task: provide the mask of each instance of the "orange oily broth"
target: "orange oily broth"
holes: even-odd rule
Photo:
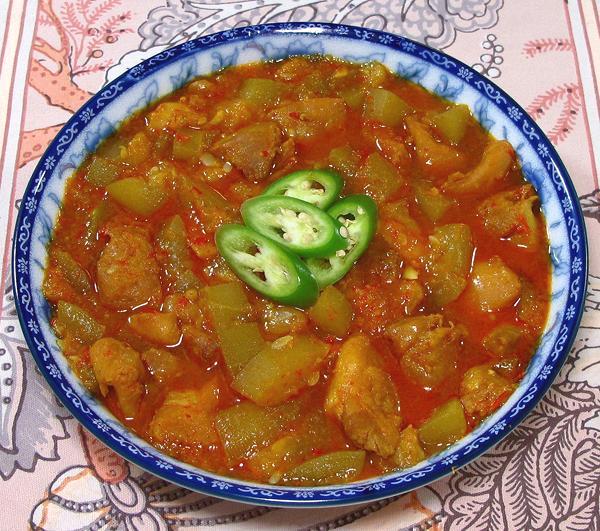
[[[481,346],[481,340],[498,324],[512,323],[527,329],[527,338],[521,341],[514,353],[525,368],[542,333],[540,325],[526,327],[518,319],[514,307],[490,313],[481,312],[464,294],[441,310],[447,321],[464,326],[469,331],[455,373],[433,388],[423,388],[404,374],[389,339],[377,332],[371,334],[371,342],[382,358],[385,371],[391,376],[399,397],[404,426],[419,426],[439,406],[452,397],[458,397],[462,375],[469,368],[492,360]],[[167,391],[199,388],[216,374],[224,383],[219,392],[219,411],[242,400],[229,386],[231,379],[221,357],[209,360],[198,358],[180,344],[168,349],[184,360],[185,372],[167,385],[146,378],[146,397],[134,418],[124,418],[112,390],[104,400],[109,409],[129,427],[167,453],[192,464],[228,475],[252,480],[256,479],[245,461],[229,464],[219,443],[206,447],[178,445],[164,446],[149,437],[148,426]],[[414,147],[404,124],[388,129],[372,121],[363,121],[362,110],[348,108],[345,120],[339,127],[296,141],[295,162],[286,166],[283,172],[277,169],[262,183],[249,183],[235,166],[223,179],[208,183],[231,204],[238,208],[246,196],[257,195],[269,182],[295,169],[327,166],[328,153],[335,147],[349,146],[363,159],[378,148],[377,138],[382,135],[404,141],[412,159],[397,172],[407,184],[412,178],[429,177],[415,161]],[[463,196],[435,225],[420,211],[410,186],[404,184],[388,200],[407,199],[410,214],[417,222],[426,238],[436,226],[452,223],[465,223],[471,228],[476,260],[499,256],[515,272],[529,281],[542,293],[549,293],[550,269],[544,226],[540,227],[540,245],[534,250],[519,249],[509,242],[490,237],[475,212],[482,196]],[[76,173],[67,186],[64,204],[50,248],[50,257],[57,248],[69,252],[85,268],[94,284],[96,280],[96,263],[108,238],[102,227],[88,245],[81,245],[87,222],[93,210],[107,194],[104,189],[91,186],[85,178],[87,161]],[[106,326],[105,336],[122,339],[141,352],[153,345],[136,335],[128,326],[128,317],[144,307],[129,311],[115,311],[102,305],[96,292],[87,298],[77,294],[52,263],[46,273],[47,296],[51,301],[64,300],[78,304]],[[182,101],[199,113],[210,117],[215,107],[235,94],[244,80],[251,78],[273,78],[281,63],[260,63],[228,69],[209,79],[217,84],[209,98],[187,86],[160,101]],[[291,100],[311,76],[321,75],[329,87],[323,95],[330,97],[349,88],[360,86],[358,67],[330,60],[301,63],[286,83],[287,99]],[[110,223],[137,224],[148,229],[153,240],[165,220],[176,213],[182,215],[190,242],[209,242],[213,239],[181,206],[174,196],[148,218],[136,216],[109,199]],[[322,409],[341,339],[324,335],[310,324],[310,331],[332,345],[332,351],[316,385],[299,393],[300,418],[288,428],[293,431],[305,416]],[[447,102],[404,80],[389,76],[381,86],[395,93],[416,109],[416,117],[445,110]],[[386,291],[385,280],[370,277],[369,249],[339,287],[349,299],[356,288]],[[490,136],[474,121],[468,128],[460,147],[465,171],[475,167]],[[131,118],[98,150],[106,153],[146,128],[148,112],[155,108],[155,103],[150,109]],[[324,452],[358,447],[344,433],[343,428],[334,418],[330,418],[333,435],[328,448],[313,447],[314,457]],[[122,169],[118,178],[143,175],[161,160],[155,150],[145,161]],[[391,469],[390,465],[370,452],[360,478],[370,477]],[[213,259],[201,259],[192,254],[194,273],[207,285],[219,283],[219,279],[206,273]],[[506,178],[484,196],[524,183],[519,169],[514,163]],[[200,165],[170,159],[170,148],[164,157],[180,172],[194,179]],[[426,299],[413,311],[414,315],[437,312]],[[246,292],[256,312],[262,297],[246,288]],[[75,354],[90,362],[85,347],[77,348],[77,352],[64,351],[67,356]],[[251,121],[264,120],[265,111],[255,110]],[[339,79],[333,76],[341,68],[346,68],[352,73]],[[202,326],[207,334],[212,334],[212,324],[206,320]],[[355,318],[349,334],[361,332]],[[347,183],[346,193],[355,191],[356,183]],[[377,239],[381,239],[382,226],[380,222]],[[219,126],[206,126],[220,133]],[[165,132],[173,137],[181,133]],[[470,419],[470,429],[476,424]],[[266,340],[276,339],[265,335]]]

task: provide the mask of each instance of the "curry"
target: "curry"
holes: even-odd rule
[[[52,325],[74,374],[129,428],[167,454],[208,471],[253,481],[286,485],[326,485],[362,479],[414,465],[459,440],[503,404],[517,386],[540,339],[548,313],[550,266],[545,223],[534,188],[525,181],[510,143],[490,137],[464,105],[455,105],[391,73],[380,63],[352,64],[324,57],[294,57],[285,60],[233,67],[195,80],[124,122],[70,178],[50,248],[43,291],[53,310]]]

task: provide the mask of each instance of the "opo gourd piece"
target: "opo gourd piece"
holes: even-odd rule
[[[266,343],[260,333],[257,323],[232,323],[223,331],[219,335],[223,357],[232,377],[236,376],[250,360],[260,352],[264,348]]]
[[[54,254],[56,264],[67,281],[78,293],[83,294],[89,293],[92,291],[92,287],[90,279],[87,273],[69,253],[58,249]]]
[[[463,104],[453,105],[445,111],[432,116],[431,121],[437,130],[441,133],[444,138],[453,144],[460,144],[472,119],[471,113],[469,107]]]
[[[279,481],[281,474],[285,469],[289,469],[300,461],[304,454],[304,446],[298,437],[294,435],[285,435],[266,448],[261,449],[248,460],[248,466],[251,470],[260,475],[263,479],[273,483]]]
[[[123,152],[121,159],[125,162],[131,165],[139,165],[146,161],[150,158],[152,148],[153,148],[152,142],[148,136],[142,131],[140,131],[131,138]]]
[[[103,336],[106,328],[87,312],[78,306],[64,301],[59,301],[57,306],[56,319],[54,326],[62,336],[70,336],[84,344],[92,344]]]
[[[171,289],[178,292],[182,292],[192,288],[196,288],[201,287],[202,283],[192,270],[193,264],[188,246],[187,236],[185,226],[182,219],[179,215],[175,215],[165,221],[156,237],[156,242],[162,253],[159,258]]]
[[[348,178],[354,176],[356,173],[360,163],[360,157],[349,145],[334,148],[330,151],[328,159],[329,165],[341,173],[344,177]]]
[[[174,159],[184,161],[197,162],[202,154],[206,151],[213,142],[215,134],[210,131],[187,128],[180,131],[175,135],[172,146],[172,154]]]
[[[395,167],[378,153],[374,152],[369,155],[359,169],[350,183],[354,191],[365,193],[378,202],[382,202],[390,199],[397,190],[405,183],[405,179],[399,174]]]
[[[431,300],[436,307],[442,307],[458,298],[467,285],[467,279],[470,269],[473,251],[473,245],[471,231],[468,225],[456,223],[437,227],[429,238],[431,251],[428,260],[428,266],[430,277],[428,284]]]
[[[236,391],[258,404],[264,406],[280,404],[314,381],[315,376],[318,378],[321,365],[329,351],[329,345],[320,341],[313,336],[307,335],[294,335],[280,338],[265,348],[249,361],[232,382],[232,386]]]
[[[440,189],[434,186],[433,184],[423,180],[414,180],[413,187],[418,206],[423,212],[429,220],[435,223],[442,218],[447,211],[455,202],[443,194]]]
[[[467,432],[467,424],[463,407],[459,399],[454,398],[435,409],[431,415],[421,426],[418,430],[419,439],[428,453],[440,451],[462,438]]]
[[[120,171],[119,165],[113,161],[99,156],[94,156],[87,168],[85,175],[86,180],[91,184],[97,187],[104,187],[117,179],[119,175]]]
[[[276,105],[285,87],[282,83],[266,78],[250,78],[243,81],[239,91],[239,96],[243,99],[254,105]]]
[[[337,337],[344,337],[348,332],[351,325],[353,315],[352,306],[342,292],[334,286],[327,286],[321,293],[314,306],[310,308],[308,313],[311,320],[323,331]]]
[[[281,478],[281,483],[286,484],[303,486],[312,485],[323,485],[335,483],[343,483],[351,481],[357,478],[363,470],[366,453],[363,451],[338,451],[314,458],[284,473]]]
[[[293,402],[289,402],[280,406],[267,408],[261,407],[251,402],[247,401],[217,412],[215,423],[223,448],[228,459],[232,463],[250,457],[257,449],[267,446],[276,440],[284,428],[298,416],[299,412],[298,405]]]
[[[141,356],[143,361],[151,375],[159,382],[163,383],[167,383],[176,379],[184,374],[185,370],[185,363],[182,357],[167,350],[158,348],[150,348],[143,352]]]
[[[365,118],[377,121],[385,125],[393,127],[401,123],[404,117],[411,112],[410,106],[401,98],[391,91],[381,88],[377,88],[371,90],[367,96],[364,113]]]
[[[239,282],[232,282],[230,283],[219,284],[205,287],[200,291],[203,296],[211,318],[212,323],[218,333],[222,332],[226,333],[229,326],[249,316],[252,310],[243,287]]]
[[[515,303],[521,291],[521,282],[517,274],[512,271],[499,257],[493,257],[486,261],[478,261],[474,264],[471,275],[468,295],[481,310],[486,312],[500,310],[508,307]]]
[[[158,186],[153,186],[143,179],[136,177],[127,177],[113,182],[106,186],[109,196],[125,208],[136,214],[143,216],[149,216],[160,208],[166,200],[168,195],[167,191]]]

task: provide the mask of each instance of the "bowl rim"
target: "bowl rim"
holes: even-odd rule
[[[76,392],[64,390],[47,370],[41,352],[44,347],[27,324],[24,312],[31,299],[29,267],[30,237],[25,242],[19,233],[27,221],[32,227],[39,206],[35,204],[29,221],[25,208],[19,208],[13,236],[12,259],[13,290],[18,319],[28,347],[38,367],[54,394],[84,428],[127,461],[156,476],[191,490],[233,501],[282,507],[322,507],[348,505],[373,501],[411,491],[444,477],[484,453],[510,433],[538,403],[554,380],[567,357],[580,325],[585,301],[584,296],[574,297],[575,313],[568,324],[564,323],[565,315],[561,315],[561,324],[567,328],[555,341],[557,356],[545,378],[515,406],[516,410],[509,423],[494,432],[493,427],[485,432],[488,436],[472,443],[472,452],[452,460],[436,462],[425,470],[416,470],[405,479],[389,484],[391,480],[407,471],[398,471],[353,483],[320,487],[285,487],[262,484],[217,475],[179,461],[182,470],[191,468],[199,472],[176,476],[126,446],[119,446],[90,420],[73,401],[74,396],[82,405],[82,399]],[[336,23],[290,22],[255,25],[223,31],[194,39],[165,50],[132,67],[104,86],[72,115],[41,156],[24,190],[22,204],[33,194],[43,191],[48,181],[44,178],[50,157],[60,159],[66,145],[79,134],[74,126],[84,110],[92,108],[164,67],[198,51],[233,42],[244,42],[264,35],[293,34],[317,38],[330,36],[370,42],[403,52],[447,70],[454,76],[459,70],[469,75],[464,81],[487,99],[494,99],[490,92],[506,101],[502,113],[506,115],[508,106],[517,110],[526,122],[527,128],[547,150],[547,168],[555,170],[572,215],[572,224],[580,232],[582,243],[574,252],[581,260],[581,268],[571,276],[586,289],[589,257],[585,223],[573,182],[554,147],[540,128],[520,105],[497,85],[458,59],[408,38],[381,31]],[[460,440],[449,448],[448,456],[455,456],[460,447]],[[566,221],[567,207],[563,204],[561,212]],[[192,479],[194,475],[204,476],[205,482]],[[27,268],[20,268],[19,260],[25,260]],[[238,493],[230,492],[230,487],[236,487]],[[157,449],[152,448],[159,456],[164,454]],[[319,496],[324,492],[330,492],[328,497]],[[61,145],[63,151],[53,155]],[[507,413],[497,421],[504,421]],[[239,486],[247,489],[239,493]],[[476,83],[482,84],[483,88],[477,88]]]

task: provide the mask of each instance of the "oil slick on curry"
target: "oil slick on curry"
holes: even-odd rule
[[[126,425],[167,454],[207,470],[249,480],[290,485],[323,485],[356,480],[411,466],[455,442],[504,403],[518,383],[538,343],[547,315],[550,271],[545,224],[534,188],[524,180],[511,145],[490,137],[463,106],[454,105],[390,73],[379,63],[356,65],[321,57],[300,58],[234,67],[194,81],[129,120],[90,157],[70,180],[50,250],[43,292],[54,309],[53,325],[66,358],[83,383]],[[215,231],[226,224],[243,224],[241,205],[295,171],[322,169],[341,177],[341,196],[364,194],[373,200],[379,216],[370,241],[343,274],[319,285],[317,301],[305,308],[279,304],[259,294],[236,276],[215,245]],[[318,259],[299,256],[302,265]]]

